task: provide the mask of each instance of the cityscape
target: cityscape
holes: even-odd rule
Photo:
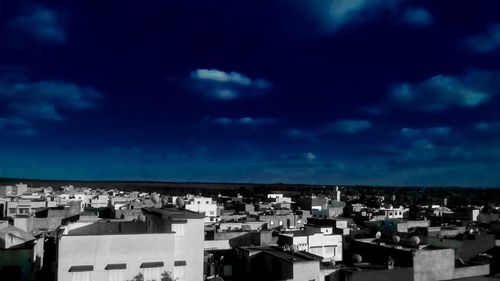
[[[226,185],[213,188],[213,184],[182,184],[148,183],[162,192],[137,191],[152,189],[133,182],[122,188],[123,183],[104,182],[80,183],[72,185],[35,181],[31,184],[21,183],[0,186],[0,271],[11,280],[284,280],[495,280],[500,271],[500,193],[495,189],[483,189],[477,197],[467,197],[470,188],[392,188],[349,186]],[[486,198],[494,198],[497,204],[482,204]]]
[[[0,281],[17,281],[477,281],[500,281],[500,0],[451,0],[429,1],[407,0],[106,0],[31,0],[27,1],[0,1]]]

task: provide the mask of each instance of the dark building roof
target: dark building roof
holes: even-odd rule
[[[304,230],[291,230],[289,231],[285,231],[280,234],[286,234],[290,235],[291,233],[294,237],[303,236],[308,236],[316,234],[321,232],[320,230],[312,231],[308,232]]]
[[[308,224],[318,226],[328,226],[335,227],[337,221],[347,221],[349,224],[349,221],[352,221],[352,219],[344,218],[339,219],[323,218],[308,218],[307,220]]]
[[[293,263],[302,262],[317,261],[321,261],[323,258],[307,252],[301,251],[293,253],[290,251],[285,251],[278,247],[268,246],[253,246],[251,247],[242,247],[241,249],[248,251],[261,251],[264,253],[285,261]]]
[[[205,214],[192,211],[184,209],[181,209],[174,207],[154,208],[148,207],[150,208],[144,208],[142,209],[145,214],[148,214],[158,216],[162,218],[181,219],[203,219],[205,218]]]
[[[106,235],[129,234],[140,234],[147,233],[146,228],[146,222],[111,222],[106,221],[102,222],[97,222],[81,227],[68,231],[68,235]]]

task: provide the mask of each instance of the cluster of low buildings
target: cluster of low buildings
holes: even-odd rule
[[[441,205],[409,206],[395,203],[394,198],[387,203],[381,198],[376,198],[380,204],[376,206],[342,196],[341,188],[332,189],[328,194],[317,195],[289,192],[272,192],[245,197],[239,194],[206,196],[189,194],[161,194],[68,186],[56,187],[31,187],[21,183],[10,186],[0,186],[0,277],[8,276],[8,280],[167,280],[188,281],[211,280],[312,280],[320,281],[369,280],[492,280],[500,270],[500,225],[498,210],[481,206],[448,206],[445,199]]]

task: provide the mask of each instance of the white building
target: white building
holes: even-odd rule
[[[0,186],[0,197],[5,197],[18,196],[28,191],[28,187],[26,184],[20,183],[13,186]]]
[[[285,232],[280,234],[278,240],[280,243],[298,246],[298,251],[305,251],[321,257],[326,260],[342,261],[342,235],[331,234],[331,228],[325,227],[324,232],[311,232],[307,230],[303,231],[299,231]]]
[[[379,210],[383,212],[384,212],[385,218],[393,219],[398,218],[404,218],[405,213],[406,213],[410,210],[407,208],[403,208],[405,207],[401,206],[398,208],[393,208],[393,206],[388,207],[390,208],[380,208]]]
[[[169,272],[173,278],[179,281],[198,281],[203,279],[204,219],[203,215],[189,211],[172,208],[165,209],[148,208],[144,209],[146,216],[146,222],[110,222],[78,223],[67,226],[58,243],[58,265],[57,280],[85,280],[107,280],[120,281],[131,280],[141,272],[146,280],[160,280],[162,272]]]
[[[284,194],[268,194],[267,197],[268,199],[272,199],[275,201],[271,203],[278,203],[276,204],[285,203],[292,203],[292,201],[291,197],[286,197],[282,195]]]
[[[200,213],[204,213],[206,218],[205,217],[205,222],[209,223],[218,221],[217,210],[217,203],[208,197],[195,196],[190,198],[189,198],[185,204],[185,209],[188,210]]]

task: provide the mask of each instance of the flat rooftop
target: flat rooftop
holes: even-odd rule
[[[146,222],[117,222],[101,221],[90,224],[74,229],[70,230],[67,235],[71,236],[84,235],[108,235],[131,234],[146,234]]]
[[[290,251],[285,251],[278,247],[268,246],[255,246],[253,247],[242,247],[242,249],[249,251],[260,251],[285,261],[294,263],[298,262],[321,261],[323,258],[319,256],[303,251],[293,253]]]
[[[149,214],[159,216],[163,218],[182,219],[203,219],[205,218],[205,214],[192,211],[184,209],[180,209],[176,207],[171,207],[155,208],[149,207],[147,208],[143,208],[142,210],[147,214]]]
[[[397,243],[387,239],[364,238],[362,239],[356,239],[355,241],[383,247],[396,249],[404,251],[424,251],[435,250],[446,249],[444,248],[438,247],[430,245],[422,244],[418,245],[414,245],[408,242],[404,241]]]

